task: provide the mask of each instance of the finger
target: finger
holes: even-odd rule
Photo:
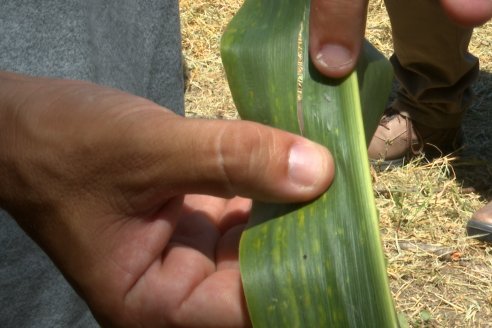
[[[251,200],[238,197],[228,200],[221,198],[203,195],[185,195],[183,216],[173,238],[173,243],[178,243],[187,246],[189,250],[193,249],[199,251],[206,256],[204,264],[208,266],[215,258],[216,270],[233,269],[239,269],[238,262],[238,252],[240,236],[248,220],[251,207]],[[216,244],[215,249],[215,256],[213,257],[210,251],[205,250],[203,245],[213,245]],[[202,235],[207,235],[209,239],[204,240]],[[219,232],[220,236],[215,244]],[[216,228],[211,228],[210,223]]]
[[[200,212],[200,216],[213,224],[220,234],[222,234],[231,228],[237,225],[242,225],[246,223],[249,218],[252,202],[250,199],[239,197],[235,197],[231,199],[227,199],[205,195],[193,194],[187,194],[184,198],[182,217],[186,218],[186,217],[195,215]]]
[[[183,207],[179,221],[176,227],[168,247],[176,245],[179,246],[184,246],[191,251],[197,251],[206,256],[208,262],[212,264],[215,262],[215,246],[220,235],[220,232],[216,223],[223,213],[226,206],[227,200],[221,198],[202,195],[186,195],[183,203]],[[196,262],[197,266],[200,263]]]
[[[489,20],[492,16],[492,1],[488,0],[441,0],[441,4],[448,15],[455,21],[459,24],[466,27],[472,27],[479,26],[483,24]]]
[[[143,305],[151,312],[167,320],[167,326],[202,327],[242,327],[249,324],[237,262],[237,249],[239,241],[238,230],[234,228],[233,233],[224,235],[225,239],[216,243],[212,240],[217,238],[217,234],[210,231],[212,224],[203,218],[199,219],[200,213],[195,216],[182,217],[176,231],[177,236],[173,238],[166,251],[163,262],[157,261],[150,267],[131,293],[131,301]],[[152,286],[159,286],[158,290],[154,289],[155,294],[149,292],[145,285]],[[185,228],[184,222],[188,222]]]
[[[217,271],[221,270],[232,269],[239,270],[239,264],[238,260],[239,256],[239,245],[241,236],[243,231],[244,231],[245,225],[236,225],[224,233],[219,240],[217,244],[216,251],[216,265]]]
[[[226,210],[228,203],[232,200],[219,197],[215,197],[207,195],[193,194],[186,194],[184,200],[184,209],[182,215],[185,218],[196,213],[200,213],[202,217],[203,217],[209,221],[219,230],[219,225]]]
[[[168,249],[163,263],[156,261],[152,264],[125,299],[130,309],[134,305],[145,309],[144,315],[139,320],[141,325],[154,325],[161,320],[160,326],[181,327],[243,327],[248,325],[249,321],[242,288],[239,270],[229,269],[215,271],[215,266],[205,254],[185,246],[174,245]]]
[[[200,195],[186,195],[184,202],[184,208],[173,236],[166,250],[163,262],[157,261],[149,269],[142,280],[153,286],[160,286],[155,299],[148,307],[153,313],[157,313],[168,320],[167,325],[194,327],[244,326],[248,321],[243,299],[241,284],[237,267],[237,251],[239,239],[236,229],[232,229],[233,233],[225,233],[221,238],[216,225],[220,218],[226,211],[228,201],[220,198]],[[132,296],[138,304],[148,299],[149,294],[143,295],[138,287],[143,287],[137,284]],[[221,273],[216,272],[220,267]]]
[[[197,327],[250,327],[250,323],[240,277],[239,270],[220,270],[211,275],[198,286],[190,295],[186,302],[183,303],[179,311],[180,321],[185,322],[184,326]]]
[[[361,47],[364,35],[367,10],[367,0],[355,0],[351,1],[339,0],[314,0],[311,2],[310,17],[310,40],[309,47],[311,59],[318,70],[322,73],[330,77],[337,78],[345,76],[353,70],[356,64]]]
[[[226,206],[222,215],[217,223],[217,226],[222,234],[235,226],[246,224],[250,216],[251,209],[252,205],[252,200],[240,197],[236,197],[227,201]]]
[[[207,194],[224,197],[232,197],[236,195],[266,201],[289,202],[310,200],[326,190],[333,179],[334,169],[333,159],[327,149],[304,138],[282,131],[251,122],[241,121],[198,120],[184,119],[177,116],[154,119],[152,127],[141,133],[144,137],[142,141],[148,149],[142,158],[150,158],[147,162],[153,164],[146,167],[142,175],[147,181],[146,186],[160,182],[163,193],[170,192],[177,194]]]

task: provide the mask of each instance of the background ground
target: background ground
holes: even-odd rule
[[[464,122],[466,147],[460,156],[448,156],[432,163],[414,162],[400,169],[377,173],[375,177],[374,188],[378,208],[380,212],[381,232],[387,259],[389,280],[398,312],[406,319],[411,327],[492,327],[492,246],[467,238],[464,228],[471,215],[492,197],[492,22],[476,30],[469,50],[481,59],[481,74],[474,88],[477,97]],[[187,116],[230,119],[238,119],[225,78],[219,54],[219,41],[223,30],[241,4],[243,0],[232,0],[225,2],[206,0],[180,0],[181,10],[184,53],[188,68],[188,80],[186,96]],[[388,57],[392,52],[391,28],[382,0],[375,0],[370,3],[366,37]]]

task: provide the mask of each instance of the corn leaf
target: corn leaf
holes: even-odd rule
[[[398,327],[397,319],[388,285],[367,156],[366,139],[371,136],[387,100],[392,77],[390,64],[373,48],[367,43],[357,71],[342,80],[330,80],[320,75],[308,59],[306,41],[304,47],[302,95],[302,110],[297,114],[297,42],[303,21],[302,38],[307,41],[307,16],[309,0],[247,0],[224,32],[221,46],[222,58],[233,97],[241,117],[301,134],[328,147],[334,156],[336,165],[336,177],[330,189],[316,200],[307,204],[269,204],[254,202],[250,223],[240,239],[240,264],[244,290],[251,319],[255,327]],[[363,115],[360,99],[365,103]]]

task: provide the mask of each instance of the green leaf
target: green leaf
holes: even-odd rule
[[[430,312],[426,310],[424,310],[420,312],[420,319],[421,317],[422,321],[427,322],[431,320],[432,318],[432,316]]]
[[[407,316],[403,313],[398,313],[398,317],[399,327],[402,328],[409,328],[410,326],[409,322],[408,321]]]
[[[240,264],[244,290],[251,319],[255,327],[398,327],[398,322],[388,285],[369,170],[365,138],[372,136],[385,105],[391,85],[391,66],[374,48],[366,44],[363,57],[358,66],[359,80],[356,72],[342,80],[331,80],[320,75],[307,58],[307,42],[303,45],[304,58],[302,92],[302,110],[297,115],[297,44],[301,25],[304,20],[302,39],[307,40],[307,16],[309,2],[304,0],[246,0],[224,34],[221,47],[223,61],[233,97],[241,117],[301,134],[328,147],[334,156],[336,164],[336,177],[330,189],[316,200],[307,204],[268,204],[255,202],[249,224],[242,236],[240,247]],[[367,105],[362,113],[360,98]]]
[[[295,133],[299,131],[296,112],[297,84],[297,42],[299,37],[300,23],[304,13],[305,1],[279,0],[272,1],[262,0],[246,0],[223,35],[221,42],[222,59],[226,72],[233,98],[242,118],[282,128]]]

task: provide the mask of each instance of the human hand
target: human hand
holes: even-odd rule
[[[221,327],[247,326],[249,322],[244,303],[237,261],[238,240],[249,213],[250,202],[243,198],[230,198],[237,195],[265,201],[280,202],[307,201],[327,189],[334,174],[333,161],[325,148],[292,134],[250,122],[185,119],[147,100],[115,90],[84,82],[31,78],[14,74],[0,73],[0,187],[0,205],[12,214],[18,223],[46,252],[88,304],[96,318],[104,326],[154,326]]]
[[[483,24],[489,20],[492,16],[492,1],[488,0],[440,0],[441,4],[448,15],[459,24],[463,26],[470,27],[475,27]]]
[[[362,45],[366,23],[368,0],[312,0],[310,10],[309,37],[309,51],[313,63],[320,72],[329,77],[338,78],[345,76],[353,70],[356,64]]]
[[[310,32],[309,51],[314,64],[319,71],[328,77],[339,78],[345,76],[353,70],[356,64],[361,48],[365,30],[368,0],[355,0],[351,1],[337,0],[312,0],[310,15]],[[444,10],[454,21],[463,26],[472,27],[483,24],[492,17],[492,1],[488,0],[440,0]]]

